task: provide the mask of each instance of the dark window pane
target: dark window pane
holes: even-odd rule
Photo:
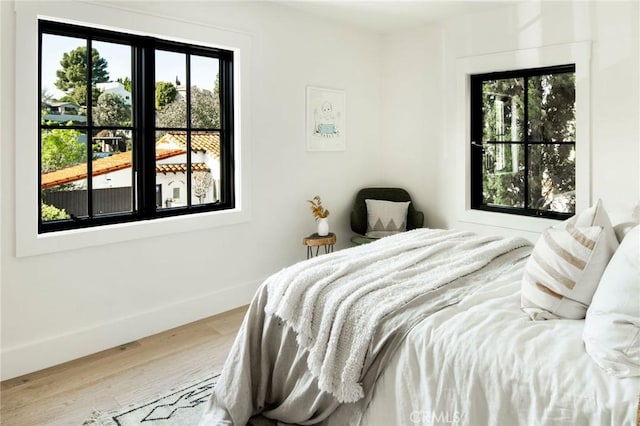
[[[191,68],[191,126],[194,128],[203,128],[216,129],[220,128],[220,108],[219,85],[219,63],[218,59],[192,55],[190,64]]]
[[[43,129],[41,132],[41,172],[44,173],[62,170],[75,165],[86,163],[87,153],[87,141],[86,134],[80,130],[60,128],[54,129]]]
[[[186,153],[187,143],[187,131],[163,131],[157,132],[156,147],[156,194],[161,193],[162,197],[160,208],[182,207],[188,205],[187,192],[187,157]]]
[[[566,213],[575,213],[575,150],[573,144],[541,144],[529,146],[529,206],[534,209]]]
[[[530,141],[551,141],[555,142],[570,141],[575,141],[575,73],[561,73],[537,76],[529,78],[528,87],[528,122],[529,130],[528,137]]]
[[[192,135],[191,148],[192,146],[192,204],[199,204],[216,203],[219,199],[220,175],[220,136],[219,132],[194,132]]]
[[[132,149],[133,145],[132,132],[126,129],[118,130],[104,130],[96,131],[92,141],[93,156],[92,169],[93,178],[92,182],[93,194],[93,213],[97,215],[102,214],[129,212],[133,211],[133,174],[132,169],[133,154]]]
[[[189,202],[187,187],[187,158],[186,154],[187,142],[187,132],[168,131],[160,132],[156,144],[156,179],[157,193],[162,193],[162,208],[187,206]],[[191,188],[190,201],[192,205],[214,203],[218,201],[221,175],[220,168],[220,132],[194,132],[190,134],[191,152]]]
[[[87,215],[87,145],[86,134],[78,130],[62,128],[58,129],[42,130],[41,135],[41,193],[42,205],[41,212],[43,221],[60,220],[73,215],[78,217]]]
[[[87,197],[87,178],[77,180],[72,184],[65,184],[44,189],[42,195],[42,205],[41,210],[43,222],[67,219],[73,217],[86,217],[88,204]]]
[[[86,70],[86,49],[87,41],[83,39],[47,34],[42,34],[41,96],[42,121],[47,124],[54,125],[66,125],[70,124],[85,125],[87,120],[86,113],[87,109],[86,88],[87,75]]]
[[[96,98],[93,103],[93,124],[97,126],[132,126],[131,65],[131,47],[126,45],[95,41],[92,46],[106,65],[104,70],[108,76],[102,75],[96,83]]]
[[[489,205],[509,207],[524,207],[525,192],[524,187],[524,153],[522,145],[516,144],[487,144],[484,146],[483,161],[483,204]]]
[[[155,66],[156,86],[155,84],[156,118],[156,127],[179,128],[185,128],[187,123],[186,104],[186,54],[180,53],[156,50],[155,55],[156,61]]]
[[[482,93],[483,141],[523,141],[523,136],[522,128],[523,124],[523,99],[524,81],[521,77],[512,79],[507,79],[484,81],[482,85]]]

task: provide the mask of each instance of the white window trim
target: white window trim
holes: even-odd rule
[[[16,203],[16,256],[21,257],[62,251],[224,226],[250,221],[250,104],[249,97],[251,36],[245,33],[221,28],[201,23],[180,20],[133,10],[96,4],[73,2],[16,2],[16,49],[22,53],[16,57]],[[235,205],[234,209],[72,230],[38,234],[39,207],[37,142],[38,138],[38,18],[58,21],[146,35],[189,43],[221,48],[234,52],[234,115]]]
[[[455,119],[456,125],[455,143],[456,173],[456,212],[458,222],[540,233],[558,220],[476,210],[471,209],[470,166],[471,162],[470,143],[471,134],[470,125],[470,75],[502,71],[543,67],[573,63],[576,67],[575,77],[576,97],[576,211],[580,211],[591,205],[591,172],[590,113],[590,69],[591,41],[579,42],[460,58],[456,59],[456,84],[455,101],[457,106]]]

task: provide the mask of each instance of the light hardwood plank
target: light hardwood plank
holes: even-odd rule
[[[124,407],[131,403],[148,400],[173,388],[196,381],[206,375],[220,371],[243,319],[247,306],[236,309],[70,362],[0,383],[0,422],[3,426],[58,425],[80,425],[96,410],[105,411]]]

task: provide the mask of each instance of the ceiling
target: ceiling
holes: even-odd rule
[[[404,28],[416,27],[429,22],[438,21],[456,15],[466,14],[501,6],[513,1],[504,0],[498,1],[418,0],[384,0],[362,1],[345,0],[341,1],[333,0],[273,0],[276,2],[308,13],[339,21],[371,30],[384,33],[391,32]]]

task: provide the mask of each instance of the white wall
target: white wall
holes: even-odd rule
[[[391,184],[407,188],[418,208],[425,213],[425,227],[438,227],[443,221],[437,216],[442,213],[438,207],[435,197],[442,187],[438,177],[442,146],[441,142],[443,112],[441,83],[443,78],[442,68],[441,34],[437,25],[432,25],[410,30],[397,35],[386,36],[383,42],[385,57],[383,72],[383,100],[382,119],[385,144],[385,156],[384,179]]]
[[[428,225],[434,227],[456,227],[491,233],[516,234],[535,239],[538,233],[525,231],[517,226],[502,227],[506,215],[494,214],[491,225],[462,222],[458,200],[461,195],[456,183],[458,166],[461,159],[459,145],[469,143],[459,138],[460,130],[468,125],[459,119],[458,110],[456,64],[460,59],[482,55],[586,41],[591,41],[590,127],[591,163],[590,203],[602,198],[614,222],[630,217],[632,208],[640,199],[640,139],[639,78],[640,48],[638,40],[638,2],[535,2],[498,8],[475,14],[458,17],[420,29],[392,34],[386,41],[387,59],[385,63],[383,98],[392,109],[389,115],[402,118],[407,111],[433,112],[403,122],[402,130],[392,136],[387,132],[388,146],[400,145],[404,149],[393,158],[391,169],[400,169],[418,158],[424,158],[422,176],[414,170],[411,187],[424,189],[418,196],[427,200]],[[437,41],[425,42],[431,33],[439,38],[440,59],[432,53]],[[397,63],[402,65],[401,72],[413,74],[413,78],[394,78],[398,71]]]
[[[270,274],[305,257],[302,237],[314,232],[315,224],[305,201],[318,193],[332,213],[329,220],[338,237],[338,247],[344,247],[349,239],[348,211],[356,190],[378,179],[381,166],[380,83],[380,35],[331,23],[270,3],[168,2],[113,3],[118,8],[140,9],[143,13],[91,4],[95,12],[86,18],[93,21],[114,13],[120,14],[124,26],[156,15],[222,27],[249,34],[251,38],[251,164],[251,219],[244,223],[198,231],[154,237],[35,256],[15,257],[15,174],[20,165],[14,163],[16,143],[22,143],[16,129],[15,56],[16,31],[12,3],[0,1],[2,29],[1,130],[1,199],[2,375],[4,379],[62,362],[248,303],[257,285]],[[344,89],[347,94],[348,138],[346,152],[306,153],[304,134],[306,85]]]

